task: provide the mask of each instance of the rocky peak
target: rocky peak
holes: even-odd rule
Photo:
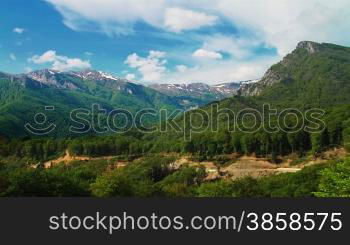
[[[315,42],[307,41],[301,41],[303,42],[299,42],[297,46],[297,49],[304,49],[308,51],[308,53],[313,54],[320,51],[320,44]]]
[[[95,80],[111,80],[120,81],[123,79],[114,76],[110,74],[100,71],[93,70],[89,69],[78,72],[69,72],[73,75],[78,76],[84,79]]]
[[[195,97],[201,97],[205,95],[209,94],[219,99],[225,98],[230,96],[236,94],[236,91],[240,88],[241,82],[236,83],[234,82],[215,85],[210,85],[203,83],[196,83],[182,84],[171,83],[173,84],[154,84],[150,86],[152,88],[167,95],[174,96],[181,96],[185,95]]]
[[[59,71],[51,69],[42,69],[44,70],[39,70],[31,72],[28,73],[23,75],[25,78],[29,78],[30,80],[38,82],[42,85],[49,87],[51,87],[61,89],[68,89],[75,90],[79,88],[74,83],[70,81],[70,79],[65,77],[64,75],[69,74],[69,73]]]
[[[59,73],[59,71],[51,69],[41,69],[43,70],[38,70],[27,73],[28,76],[42,76],[49,77],[54,75],[58,73]]]
[[[291,53],[284,57],[282,61],[268,69],[261,80],[256,83],[242,85],[238,91],[238,94],[245,96],[253,96],[260,95],[264,89],[282,81],[291,81],[290,75],[286,72],[281,72],[281,68],[277,67],[286,67],[293,66],[296,60],[299,61],[299,56],[300,56],[298,51],[303,50],[307,50],[307,54],[304,55],[309,55],[321,52],[322,44],[310,41],[302,41],[298,43],[298,44],[295,50]]]
[[[53,85],[57,84],[57,79],[56,81],[55,75],[60,72],[50,69],[42,69],[44,70],[39,70],[27,73],[27,77],[28,77],[41,83],[49,85]]]

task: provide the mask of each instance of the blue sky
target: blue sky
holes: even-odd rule
[[[350,15],[350,3],[345,0],[324,1],[320,0],[300,1],[278,0],[220,0],[214,1],[174,0],[1,0],[0,7],[0,70],[12,73],[21,73],[36,69],[49,68],[60,70],[74,70],[90,68],[100,70],[143,83],[164,82],[200,82],[215,83],[255,79],[261,77],[266,69],[293,49],[299,41],[310,40],[321,42],[331,42],[350,46],[348,30]]]

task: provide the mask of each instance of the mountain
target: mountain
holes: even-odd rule
[[[150,87],[162,93],[179,99],[181,104],[185,106],[195,107],[207,104],[211,102],[221,100],[232,96],[236,94],[238,89],[247,82],[233,82],[229,83],[225,83],[211,86],[203,83],[177,84],[156,84],[150,85]]]
[[[284,155],[296,153],[300,156],[311,153],[320,153],[329,147],[350,145],[350,48],[332,44],[305,41],[298,44],[296,49],[270,68],[261,80],[243,84],[236,95],[200,108],[202,110],[193,110],[179,118],[177,123],[183,127],[182,131],[172,131],[157,135],[152,139],[147,138],[154,146],[149,146],[153,151],[164,152],[172,151],[179,152],[187,152],[204,158],[219,155],[223,153],[234,153],[253,154],[275,159],[277,155]],[[277,109],[277,113],[272,111],[269,115],[261,113],[265,104],[269,104],[271,109]],[[201,116],[203,109],[209,117]],[[212,123],[208,127],[208,122]]]
[[[32,122],[35,114],[39,112],[44,112],[45,106],[51,106],[56,110],[48,112],[53,121],[60,125],[60,131],[68,132],[70,113],[72,110],[80,108],[91,109],[93,104],[98,104],[108,111],[120,108],[127,110],[133,113],[145,108],[174,110],[184,108],[180,104],[178,100],[147,87],[130,82],[124,79],[118,78],[105,73],[91,70],[87,70],[80,72],[62,72],[46,69],[25,74],[13,75],[4,73],[0,73],[0,135],[18,136],[25,135],[24,125],[29,122]]]
[[[125,79],[119,78],[106,73],[100,71],[90,70],[86,70],[78,72],[73,71],[67,72],[61,72],[49,69],[42,70],[36,71],[26,74],[20,75],[20,77],[25,77],[30,79],[33,81],[38,82],[44,86],[57,89],[65,89],[73,91],[78,91],[88,93],[95,95],[96,91],[92,88],[99,86],[107,89],[111,89],[111,91],[124,93],[132,95],[138,94],[141,90],[146,91],[150,91],[150,90],[140,85],[131,82]]]
[[[41,179],[57,181],[52,190],[43,192],[58,194],[56,186],[62,187],[62,183],[84,183],[73,187],[84,195],[93,189],[94,195],[107,196],[160,196],[186,196],[190,193],[209,193],[214,196],[228,195],[235,196],[276,197],[325,195],[334,196],[333,189],[339,189],[339,197],[348,194],[348,182],[344,183],[343,179],[348,179],[348,166],[336,159],[348,155],[340,146],[349,150],[350,140],[350,48],[329,44],[322,44],[311,42],[301,42],[293,52],[289,54],[280,62],[269,69],[261,80],[242,83],[237,95],[200,108],[208,113],[208,116],[200,110],[191,110],[172,122],[186,128],[182,132],[173,128],[165,132],[116,134],[103,137],[82,137],[64,140],[42,139],[5,141],[0,148],[1,156],[8,157],[11,162],[20,157],[24,163],[51,161],[59,156],[80,156],[98,158],[89,168],[87,159],[80,164],[73,164],[68,168],[53,168],[30,174],[21,170],[3,178],[3,195],[38,195],[37,186],[42,190]],[[109,107],[113,101],[108,93],[115,94],[117,98],[124,93],[129,95],[125,99],[142,99],[132,97],[137,90],[129,91],[134,85],[98,72],[68,73],[58,73],[54,71],[42,71],[36,74],[13,76],[0,73],[0,109],[8,107],[7,113],[0,111],[0,127],[13,137],[20,128],[16,118],[23,118],[24,113],[35,111],[36,107],[46,105],[47,101],[61,107],[83,103],[89,106],[92,101],[101,101]],[[279,109],[297,108],[303,115],[295,114],[290,117],[286,114],[270,116],[255,117],[256,110],[260,110],[266,102]],[[315,115],[317,120],[306,120],[306,110],[313,107],[323,109],[326,113],[319,116]],[[283,166],[295,171],[311,164],[315,165],[297,173],[277,174]],[[121,165],[112,166],[108,156],[115,156]],[[61,178],[61,176],[83,176],[79,179]],[[222,110],[212,110],[211,105],[216,105]],[[231,110],[244,113],[232,116]],[[167,95],[158,94],[167,103]],[[7,125],[1,121],[1,117],[7,117]],[[4,171],[16,169],[17,163]],[[183,89],[172,89],[172,91],[188,90],[186,85]],[[144,93],[140,93],[143,99],[150,98]],[[200,164],[187,164],[186,159]],[[124,187],[120,193],[118,188],[121,182]],[[231,179],[240,178],[234,182],[227,182]],[[271,173],[274,177],[262,177]],[[325,164],[326,159],[334,159]],[[96,180],[88,176],[95,172],[93,176]],[[123,171],[112,172],[117,168]],[[316,125],[322,126],[314,131]],[[62,171],[73,171],[66,174]],[[68,195],[72,195],[69,187]],[[89,170],[85,175],[84,169]],[[251,176],[255,178],[241,178]],[[216,177],[222,181],[215,181]]]
[[[350,48],[328,43],[320,43],[304,41],[299,43],[294,51],[283,58],[283,60],[273,66],[268,70],[260,81],[242,86],[237,93],[242,96],[252,96],[268,102],[293,106],[303,107],[307,106],[328,107],[346,103],[350,103]]]
[[[289,54],[280,62],[272,66],[259,81],[253,81],[223,84],[212,86],[199,83],[193,84],[172,84],[154,85],[147,87],[101,72],[90,70],[78,72],[62,72],[51,70],[42,70],[24,74],[15,75],[0,73],[0,135],[20,136],[26,133],[22,126],[28,122],[32,122],[36,112],[41,112],[45,106],[52,106],[56,109],[51,117],[60,125],[60,131],[67,131],[69,115],[72,109],[81,108],[91,109],[92,104],[99,104],[108,111],[118,108],[122,108],[134,112],[146,108],[160,109],[165,108],[171,111],[177,109],[187,109],[215,101],[223,100],[217,103],[220,108],[236,108],[255,107],[267,103],[284,108],[291,107],[306,109],[314,107],[328,109],[333,109],[339,106],[350,104],[350,48],[333,44],[304,41],[299,43],[294,51]]]
[[[142,109],[168,109],[170,112],[176,109],[182,109],[187,110],[232,96],[243,83],[228,83],[211,86],[202,83],[186,84],[167,84],[155,85],[148,87],[122,79],[103,72],[92,70],[62,72],[50,69],[45,69],[23,74],[11,75],[13,74],[0,73],[0,135],[19,136],[27,135],[23,127],[27,122],[32,122],[36,113],[42,112],[49,113],[51,120],[60,125],[60,131],[68,132],[70,113],[73,110],[78,108],[91,109],[93,104],[98,104],[109,112],[115,109],[124,109],[134,113]],[[46,105],[55,109],[48,112],[44,111]],[[146,119],[150,122],[158,119],[155,117]]]

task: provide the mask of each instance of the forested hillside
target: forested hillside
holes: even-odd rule
[[[115,78],[103,73],[95,71],[87,70],[83,72],[60,72],[49,70],[43,70],[27,74],[17,75],[12,75],[0,73],[0,135],[5,135],[9,137],[21,137],[31,135],[25,130],[24,125],[33,121],[35,114],[43,112],[48,114],[49,120],[59,126],[58,130],[49,135],[57,137],[68,136],[70,133],[68,129],[72,124],[70,118],[71,111],[80,108],[92,111],[92,104],[98,104],[100,108],[106,110],[106,114],[115,109],[120,109],[127,110],[134,113],[142,109],[149,108],[158,110],[165,109],[171,111],[175,109],[183,108],[178,101],[172,98],[147,87],[129,82],[123,79]],[[45,112],[45,106],[54,106],[54,111]]]
[[[320,44],[302,41],[292,53],[288,55],[279,63],[271,67],[261,81],[250,85],[261,90],[258,95],[248,96],[237,96],[210,104],[197,110],[193,110],[181,115],[174,122],[181,128],[175,131],[173,126],[163,133],[142,133],[135,129],[127,133],[100,137],[60,140],[40,139],[34,140],[37,149],[43,153],[46,145],[56,145],[60,142],[65,141],[64,147],[50,147],[61,150],[43,154],[22,152],[27,148],[20,145],[31,145],[32,140],[16,142],[17,147],[8,147],[9,156],[21,150],[20,156],[33,156],[37,159],[44,159],[51,155],[63,154],[65,148],[69,148],[73,154],[97,156],[106,155],[154,153],[165,152],[182,152],[200,155],[203,158],[236,152],[244,154],[254,154],[275,159],[278,155],[297,153],[301,156],[311,151],[315,153],[325,150],[330,146],[347,146],[350,136],[349,108],[350,80],[349,72],[350,68],[350,49],[332,44]],[[39,95],[31,95],[31,101],[23,91],[23,86],[11,87],[12,96],[6,96],[11,106],[3,106],[3,110],[13,110],[14,115],[18,110],[22,113],[29,112],[42,101],[57,97],[47,92]],[[243,110],[263,113],[266,102],[273,109],[278,109],[276,114],[268,118],[257,117],[254,121],[248,116],[244,117],[238,113]],[[83,106],[91,102],[89,95],[83,97],[79,93],[80,97],[68,104]],[[13,108],[17,100],[22,98],[30,101]],[[296,114],[298,118],[286,115],[298,108],[301,114]],[[53,103],[67,106],[67,100],[57,101],[57,98]],[[316,109],[316,115],[310,116],[310,109]],[[203,122],[202,113],[209,115]],[[279,128],[272,134],[269,129]],[[52,93],[68,93],[55,90]],[[250,132],[246,134],[244,128],[249,128]],[[108,104],[105,100],[101,98],[101,103]],[[279,113],[287,116],[278,118]],[[72,99],[75,91],[70,91]],[[135,107],[135,102],[129,104]],[[8,124],[7,130],[12,127]],[[317,122],[319,128],[315,128]],[[287,108],[291,110],[282,111]]]
[[[289,54],[280,62],[272,66],[258,83],[248,84],[240,89],[239,94],[246,96],[253,96],[260,101],[265,101],[286,107],[296,107],[304,109],[309,107],[330,108],[336,105],[342,105],[350,102],[350,48],[332,44],[309,42],[300,42],[295,50]]]
[[[232,181],[226,176],[219,176],[213,181],[208,181],[208,173],[205,169],[184,164],[179,168],[172,167],[178,156],[185,156],[196,162],[213,162],[219,170],[233,164],[243,156],[251,156],[263,158],[277,168],[280,163],[288,162],[289,166],[302,163],[306,159],[318,159],[326,150],[341,148],[349,149],[350,137],[350,48],[329,44],[321,44],[310,42],[301,42],[293,52],[285,57],[281,62],[271,67],[259,82],[242,87],[239,95],[192,110],[178,116],[164,132],[141,132],[135,128],[123,134],[99,135],[69,138],[25,138],[19,139],[4,137],[0,138],[0,150],[2,171],[0,177],[0,190],[3,195],[71,195],[116,196],[275,196],[349,196],[348,180],[339,181],[349,175],[349,159],[330,161],[326,164],[307,167],[299,172],[259,178],[245,178]],[[16,113],[28,113],[49,99],[59,108],[66,111],[67,101],[76,106],[85,106],[93,102],[98,102],[108,107],[120,97],[112,88],[104,90],[97,82],[74,80],[75,86],[85,86],[87,93],[82,94],[80,90],[53,90],[49,87],[39,94],[33,91],[42,83],[30,83],[33,89],[23,86],[19,83],[12,83],[7,79],[1,78],[1,85],[4,89],[0,94],[2,102],[1,106],[2,116],[11,115],[11,123],[6,124],[4,119],[0,119],[2,129],[8,129],[7,133],[16,135]],[[168,106],[169,98],[147,90],[142,90],[142,95],[146,94],[153,102],[140,102],[140,96],[125,104],[139,107],[152,105],[155,109]],[[68,151],[73,156],[95,157],[95,161],[77,162],[71,165],[62,164],[45,170],[41,163],[63,156]],[[108,159],[131,163],[121,168],[112,163]],[[267,104],[270,110],[278,110],[268,117],[263,117]],[[33,181],[27,190],[23,185],[29,178]],[[42,179],[48,180],[49,186],[40,184]],[[58,92],[62,101],[55,99]],[[177,107],[170,103],[171,110]],[[69,186],[60,186],[63,181]],[[177,131],[173,124],[179,125]],[[242,111],[249,115],[245,117]],[[157,106],[154,101],[160,102]],[[168,123],[164,121],[161,126]]]

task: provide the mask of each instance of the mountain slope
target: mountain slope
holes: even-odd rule
[[[267,157],[268,156],[275,160],[277,155],[296,153],[300,156],[308,152],[319,153],[331,146],[346,146],[350,144],[350,48],[340,46],[332,44],[321,44],[310,42],[301,42],[293,52],[285,57],[281,62],[271,67],[260,81],[244,85],[240,89],[238,95],[200,108],[201,110],[192,110],[176,122],[186,129],[179,133],[174,131],[156,135],[153,140],[153,151],[161,152],[166,151],[188,152],[202,156],[213,156],[224,153],[235,153],[254,154]],[[277,113],[272,112],[272,117],[260,112],[260,116],[255,111],[262,112],[264,104],[270,104],[272,109],[277,109]],[[288,109],[299,109],[302,115],[298,114],[289,116],[288,113],[280,114],[283,110]],[[311,108],[322,109],[324,114],[317,110],[317,114],[312,117],[306,111]],[[247,108],[247,117],[238,113]],[[207,119],[203,118],[203,109],[208,115]],[[218,111],[212,109],[212,105],[218,106]],[[234,117],[226,109],[235,112]],[[219,111],[224,112],[226,115],[219,115]],[[211,129],[219,128],[216,132]],[[227,115],[231,115],[229,122]],[[208,125],[209,120],[213,125]],[[187,138],[185,143],[184,134]]]
[[[177,98],[183,106],[190,107],[195,107],[204,105],[209,103],[215,101],[221,100],[232,96],[236,94],[243,82],[231,83],[225,83],[211,86],[203,83],[177,84],[156,84],[150,85],[150,87],[164,94]]]
[[[260,100],[264,100],[272,103],[283,104],[290,106],[307,107],[313,106],[322,107],[328,107],[346,103],[350,103],[350,48],[332,44],[321,44],[313,42],[305,41],[299,43],[297,47],[292,53],[288,55],[280,62],[270,68],[259,82],[242,86],[237,93],[244,96],[257,96]]]
[[[167,109],[171,111],[182,107],[177,100],[154,90],[137,84],[131,83],[126,80],[117,78],[101,72],[93,71],[89,70],[81,72],[59,72],[51,70],[40,70],[28,74],[14,75],[0,73],[0,134],[11,136],[22,136],[27,134],[24,128],[25,124],[33,121],[34,115],[39,112],[44,112],[45,106],[53,106],[55,110],[49,112],[51,121],[60,126],[57,134],[62,135],[68,134],[70,112],[75,109],[82,108],[91,110],[93,104],[98,104],[108,112],[114,109],[122,109],[129,110],[132,114],[144,108],[159,109]]]

